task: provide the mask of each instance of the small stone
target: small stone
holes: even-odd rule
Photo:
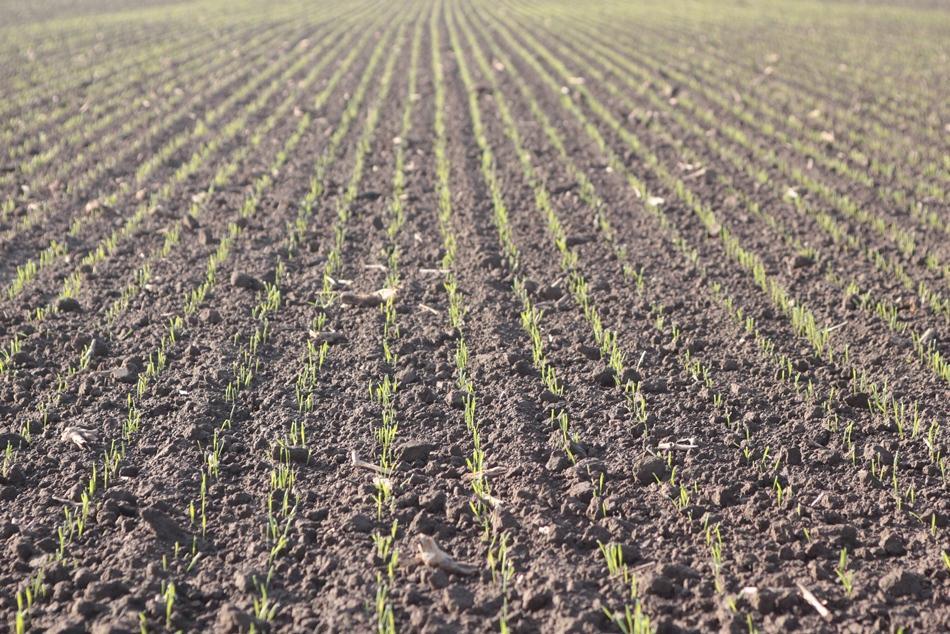
[[[113,581],[99,581],[91,583],[86,589],[85,595],[87,599],[97,600],[115,599],[129,593],[129,587],[121,581],[115,580]]]
[[[649,581],[646,589],[648,593],[659,597],[668,599],[673,597],[675,592],[675,586],[671,580],[661,575],[654,575]]]
[[[216,632],[231,633],[244,632],[248,630],[253,622],[251,615],[241,610],[232,603],[225,603],[219,608],[214,629]]]
[[[431,452],[435,449],[434,444],[418,441],[407,440],[399,445],[397,452],[401,460],[406,462],[427,461]]]
[[[104,340],[97,338],[92,338],[88,345],[89,346],[83,350],[89,350],[89,353],[92,358],[99,358],[107,356],[109,352],[109,346]]]
[[[429,386],[424,386],[416,392],[416,397],[418,401],[424,404],[430,404],[436,401],[436,394]]]
[[[908,596],[918,599],[924,599],[930,596],[931,592],[927,579],[921,575],[903,570],[895,569],[883,576],[879,581],[879,586],[886,596],[891,599]]]
[[[466,393],[461,390],[454,390],[446,394],[445,400],[446,404],[454,408],[459,409],[464,408],[466,399]]]
[[[640,461],[635,470],[635,479],[642,485],[650,485],[658,480],[662,481],[668,478],[667,463],[659,458],[650,456]]]
[[[86,619],[92,618],[103,611],[104,607],[100,604],[82,599],[78,599],[73,605],[71,610],[74,615],[82,617]]]
[[[204,245],[208,245],[212,244],[214,240],[212,232],[209,229],[203,228],[197,232],[197,240],[199,244]]]
[[[505,509],[498,507],[493,510],[491,514],[491,521],[492,527],[496,534],[499,534],[507,530],[512,530],[518,526],[518,520],[511,512]]]
[[[124,365],[116,368],[112,371],[112,377],[117,381],[130,384],[135,383],[137,380],[139,372],[138,369],[128,365]]]
[[[800,447],[788,447],[785,451],[785,461],[787,465],[793,466],[797,466],[802,464],[802,455]]]
[[[194,422],[187,425],[184,430],[183,435],[186,438],[191,441],[203,442],[208,440],[212,436],[207,426]]]
[[[445,588],[448,585],[449,581],[447,574],[441,569],[437,569],[428,574],[428,583],[431,588],[437,590]]]
[[[572,465],[566,454],[562,451],[554,451],[551,455],[545,466],[547,470],[554,472],[560,472]]]
[[[234,585],[240,592],[252,592],[256,590],[254,582],[254,575],[248,573],[244,571],[236,571],[233,578]]]
[[[906,552],[905,541],[898,535],[894,533],[888,533],[881,537],[880,546],[887,555],[892,556],[903,556]]]
[[[442,491],[434,491],[422,496],[419,501],[419,505],[423,508],[434,513],[439,513],[445,511],[446,499],[446,494]]]
[[[233,287],[256,291],[261,290],[265,287],[262,282],[256,278],[248,274],[237,271],[231,273],[230,282]]]
[[[8,444],[14,449],[17,450],[25,448],[30,444],[24,436],[14,432],[2,432],[0,435],[0,451],[5,451]]]
[[[14,353],[11,357],[14,366],[21,368],[29,367],[33,365],[33,356],[24,351]]]
[[[414,368],[408,367],[399,371],[396,376],[397,381],[399,385],[408,385],[417,381],[418,379],[418,375]]]
[[[870,405],[870,397],[867,393],[861,392],[856,392],[845,397],[845,403],[849,406],[856,409],[869,409]]]
[[[594,383],[603,387],[610,388],[614,387],[616,384],[616,380],[613,371],[607,368],[594,372],[592,379]]]
[[[802,254],[797,254],[789,261],[789,265],[791,269],[798,269],[802,268],[809,267],[814,264],[814,259],[810,256]]]
[[[719,486],[712,492],[712,501],[717,505],[721,507],[726,507],[734,505],[738,503],[738,497],[735,485]]]
[[[38,553],[35,547],[33,542],[27,537],[21,536],[13,542],[11,550],[20,561],[27,562]]]
[[[866,462],[876,461],[879,466],[889,466],[893,464],[893,454],[885,448],[879,445],[866,445],[863,452],[863,456]]]
[[[374,527],[374,521],[368,516],[362,513],[358,513],[351,517],[348,524],[351,530],[361,533],[369,533]]]
[[[534,376],[537,372],[534,366],[528,361],[524,359],[520,359],[513,364],[512,368],[518,376]]]
[[[212,308],[204,308],[199,312],[198,316],[201,322],[209,324],[217,324],[221,322],[222,318],[219,312]]]
[[[273,452],[274,459],[279,460],[286,459],[293,463],[300,464],[307,464],[311,456],[310,448],[302,446],[291,446],[279,445],[274,447]]]
[[[320,344],[327,343],[329,346],[347,343],[348,339],[343,333],[332,331],[311,331],[309,334],[316,344]]]
[[[469,610],[474,604],[474,594],[465,586],[456,584],[450,587],[445,588],[443,595],[443,601],[450,611],[455,612],[463,612]]]
[[[372,307],[381,305],[385,301],[381,293],[368,293],[344,292],[339,295],[339,301],[345,305],[367,307]]]
[[[153,532],[159,539],[182,544],[188,544],[190,536],[189,533],[184,529],[173,519],[163,511],[155,507],[148,507],[141,510],[140,515]]]
[[[586,481],[582,481],[575,484],[569,488],[566,494],[567,498],[579,500],[583,504],[588,504],[593,496],[593,487],[591,483]]]
[[[654,379],[646,380],[641,383],[641,391],[648,394],[662,394],[668,392],[668,385],[666,379],[662,378],[658,378]]]
[[[57,302],[56,307],[59,312],[68,313],[72,313],[81,312],[82,308],[79,302],[75,298],[69,297],[62,297]]]
[[[542,288],[539,292],[539,297],[544,300],[552,301],[560,299],[564,294],[564,289],[558,285],[550,285]]]

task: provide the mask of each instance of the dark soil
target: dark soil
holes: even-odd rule
[[[11,12],[10,23],[31,26],[2,47],[30,64],[0,63],[0,77],[10,80],[0,196],[14,207],[0,219],[0,281],[5,289],[55,238],[66,246],[0,305],[0,452],[0,620],[26,631],[353,632],[387,629],[380,610],[391,609],[395,630],[418,632],[624,632],[623,609],[642,609],[652,632],[943,631],[950,629],[950,467],[947,462],[949,315],[920,291],[921,282],[941,299],[948,292],[946,168],[934,169],[940,151],[913,160],[887,144],[894,136],[913,146],[944,124],[932,103],[947,87],[921,82],[912,96],[893,96],[910,81],[894,75],[874,87],[859,78],[892,68],[876,54],[850,61],[861,73],[838,91],[821,76],[823,62],[776,77],[780,88],[743,88],[751,43],[731,50],[729,37],[774,27],[780,8],[711,10],[679,23],[678,7],[618,6],[583,15],[578,7],[413,2],[400,6],[244,7],[230,12],[214,1],[159,18],[164,3],[98,1],[82,9],[53,0]],[[821,101],[839,135],[855,116],[866,122],[847,145],[898,168],[886,189],[915,195],[934,214],[925,223],[832,165],[833,147],[818,161],[741,114],[757,98],[785,117]],[[892,28],[888,12],[865,6],[868,36],[795,8],[813,45],[839,52],[824,36],[847,38],[847,52],[873,51],[875,33],[905,49],[917,24],[929,38],[907,73],[933,80],[950,38],[950,15],[923,2],[902,2]],[[55,160],[27,173],[17,152],[34,156],[58,142],[73,106],[47,120],[40,112],[87,103],[113,119],[100,155],[81,154],[95,134],[70,136]],[[392,497],[378,506],[379,430],[384,411],[370,393],[386,376],[398,381]],[[474,448],[458,366],[462,341],[493,502],[478,516],[470,463]],[[564,391],[546,385],[524,323],[521,285],[541,316],[541,346]],[[841,196],[916,239],[914,253],[842,212]],[[443,86],[449,201],[440,201],[436,85]],[[186,31],[165,65],[123,64],[123,51],[166,50],[177,27]],[[323,341],[328,342],[308,409],[300,407],[300,375]],[[427,566],[416,553],[427,536],[471,572]],[[706,126],[702,110],[775,154],[768,164],[740,141]],[[816,351],[792,312],[802,310],[829,332],[828,348]],[[626,371],[618,378],[598,344],[599,326],[615,335]],[[396,249],[399,281],[392,307],[399,332],[389,330],[382,298]],[[828,188],[798,189],[807,208],[788,199],[787,165]],[[607,44],[651,79],[636,83],[593,47]],[[681,51],[705,22],[711,69]],[[399,558],[391,579],[376,546],[394,527]],[[465,311],[460,328],[452,327],[447,279],[457,282]],[[727,109],[714,96],[729,82],[752,101]],[[603,552],[610,544],[622,551],[625,572],[611,575]],[[396,201],[399,164],[405,222],[390,232]],[[760,277],[753,275],[728,239],[759,259]],[[552,418],[563,412],[570,421],[569,453]],[[794,60],[806,44],[792,39],[772,46]],[[669,78],[684,72],[709,91],[686,89]],[[627,380],[646,404],[642,418],[632,410]],[[498,559],[503,539],[513,574],[506,583]],[[855,9],[843,1],[825,7],[836,21]],[[122,97],[155,99],[147,117]],[[566,235],[559,246],[539,191]],[[93,88],[68,76],[102,70]],[[711,209],[720,227],[711,232],[696,208]],[[487,173],[477,128],[494,158]],[[587,311],[570,284],[586,283]],[[792,308],[777,304],[775,287],[787,292]],[[885,128],[900,110],[907,129]],[[121,229],[137,210],[146,210],[131,231]],[[138,170],[169,147],[141,181]],[[851,282],[866,296],[864,303],[844,291]],[[262,303],[279,291],[280,303],[262,313]],[[519,254],[506,257],[505,235]]]

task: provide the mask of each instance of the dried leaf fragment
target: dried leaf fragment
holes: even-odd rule
[[[440,548],[433,538],[429,536],[423,535],[418,538],[416,547],[417,551],[416,555],[418,560],[427,566],[435,568],[440,568],[448,572],[466,576],[474,575],[477,569],[473,566],[458,562]]]
[[[85,450],[88,444],[97,442],[99,438],[99,433],[93,429],[74,426],[68,426],[63,431],[61,435],[61,441],[74,444],[79,448]]]

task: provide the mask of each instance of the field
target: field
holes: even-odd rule
[[[939,2],[636,0],[587,3],[566,0],[236,1],[0,0],[0,618],[12,632],[837,632],[950,632],[950,109],[950,10]]]

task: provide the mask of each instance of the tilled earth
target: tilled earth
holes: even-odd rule
[[[950,469],[946,457],[950,388],[950,220],[947,200],[950,13],[925,3],[732,6],[648,2],[588,9],[565,2],[260,3],[211,0],[185,5],[109,0],[81,6],[50,1],[9,12],[1,60],[0,249],[0,450],[6,449],[0,479],[0,615],[12,631],[463,632],[948,631],[950,624]],[[430,539],[448,556],[432,561]]]

